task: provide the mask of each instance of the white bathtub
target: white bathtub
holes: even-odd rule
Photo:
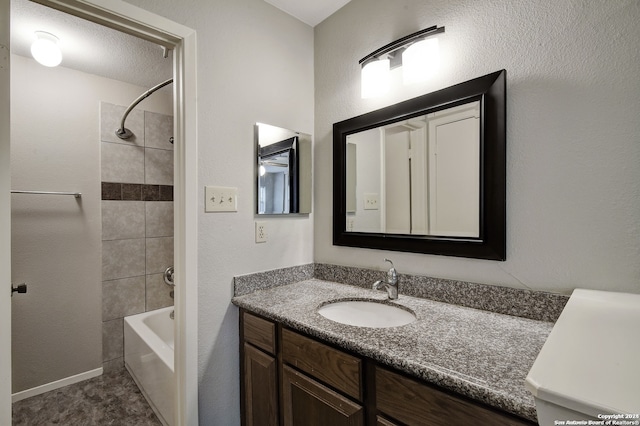
[[[173,306],[131,316],[124,317],[124,341],[125,365],[154,411],[165,426],[173,426],[174,422],[174,324],[170,316]]]

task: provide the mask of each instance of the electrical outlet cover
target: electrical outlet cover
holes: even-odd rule
[[[255,223],[255,242],[258,243],[265,243],[267,240],[267,235],[266,222],[262,221],[258,221],[256,222]]]

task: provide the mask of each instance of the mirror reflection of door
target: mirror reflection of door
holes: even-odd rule
[[[256,123],[254,130],[256,146],[256,172],[257,176],[256,199],[256,213],[260,215],[307,214],[311,213],[312,185],[312,135],[262,123]]]
[[[424,116],[415,119],[399,122],[385,127],[381,134],[383,142],[384,158],[383,179],[385,220],[383,232],[397,234],[427,234],[425,209],[427,196],[426,185],[426,121]]]
[[[290,212],[290,151],[286,151],[266,156],[260,156],[259,177],[259,214],[285,214]]]
[[[479,179],[480,173],[479,164],[479,101],[434,113],[428,116],[429,128],[429,235],[479,237]]]
[[[357,167],[355,174],[355,209],[347,211],[347,231],[398,234],[479,237],[480,151],[480,103],[477,101],[346,136],[356,158],[353,162],[349,161],[347,167]],[[352,174],[353,170],[347,170],[347,175]]]

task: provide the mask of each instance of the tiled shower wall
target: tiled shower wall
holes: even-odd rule
[[[171,288],[164,283],[163,274],[166,268],[173,265],[173,145],[168,141],[173,135],[173,120],[172,116],[134,109],[128,116],[125,126],[136,135],[127,140],[121,140],[115,134],[126,107],[102,102],[100,115],[102,202],[102,281],[103,357],[104,370],[122,367],[123,363],[123,317],[172,305],[173,301],[170,296]]]

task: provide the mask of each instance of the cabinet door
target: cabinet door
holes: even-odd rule
[[[244,396],[243,424],[247,426],[260,425],[278,425],[278,417],[277,364],[275,358],[270,356],[250,345],[246,343],[244,345],[244,369],[243,367]]]
[[[285,365],[283,369],[283,404],[284,426],[360,426],[364,424],[364,412],[363,407],[330,389]]]

